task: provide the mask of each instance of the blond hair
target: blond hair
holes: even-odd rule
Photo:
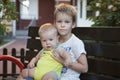
[[[63,13],[67,13],[65,14],[72,16],[73,22],[76,22],[77,10],[75,7],[69,4],[62,3],[58,5],[57,4],[54,14],[54,18],[56,21],[56,16],[59,12]]]
[[[43,33],[51,31],[55,33],[56,34],[58,34],[56,27],[52,24],[50,23],[46,23],[42,25],[41,25],[38,31],[39,37],[41,33]]]

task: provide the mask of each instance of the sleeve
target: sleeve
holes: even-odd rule
[[[77,60],[82,53],[83,53],[87,54],[86,53],[83,41],[79,39],[78,38],[75,42],[74,40],[73,48],[73,52],[75,55],[75,56]]]

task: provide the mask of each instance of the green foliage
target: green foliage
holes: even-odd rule
[[[93,0],[89,3],[91,4],[89,5],[91,10],[95,13],[97,11],[99,11],[99,15],[97,16],[92,16],[88,19],[90,19],[94,22],[96,22],[92,25],[95,26],[114,26],[115,27],[120,26],[120,0]]]
[[[5,29],[4,25],[0,24],[0,45],[3,40],[3,36],[6,29]]]
[[[4,26],[0,24],[0,35],[3,35],[5,30],[5,27]]]
[[[0,11],[4,12],[3,13],[2,20],[4,20],[4,19],[9,21],[14,20],[17,18],[16,11],[16,7],[15,2],[11,2],[11,0],[0,0],[0,3],[3,5],[0,7]]]
[[[15,20],[17,17],[16,6],[15,2],[12,2],[12,0],[0,0],[0,12],[4,13],[2,15],[2,17],[0,17],[0,41],[4,35],[4,34],[6,30],[5,29],[5,25],[4,20],[11,21],[11,20]]]

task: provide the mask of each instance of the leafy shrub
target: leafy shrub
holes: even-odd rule
[[[0,44],[3,40],[4,35],[6,28],[3,26],[5,25],[0,24]]]
[[[97,16],[92,16],[88,19],[90,19],[94,22],[93,26],[111,26],[118,27],[119,26],[120,28],[120,0],[92,0],[89,5],[91,10],[95,13],[97,11],[99,11],[99,15]]]
[[[0,15],[0,43],[3,39],[3,38],[5,31],[6,31],[5,26],[6,23],[3,23],[5,19],[6,20],[9,22],[9,21],[17,19],[16,5],[15,2],[11,2],[14,0],[0,0],[0,12],[4,13],[2,15],[1,17]]]

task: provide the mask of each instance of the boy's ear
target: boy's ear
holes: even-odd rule
[[[72,28],[75,28],[76,27],[76,23],[74,22],[72,26]]]

